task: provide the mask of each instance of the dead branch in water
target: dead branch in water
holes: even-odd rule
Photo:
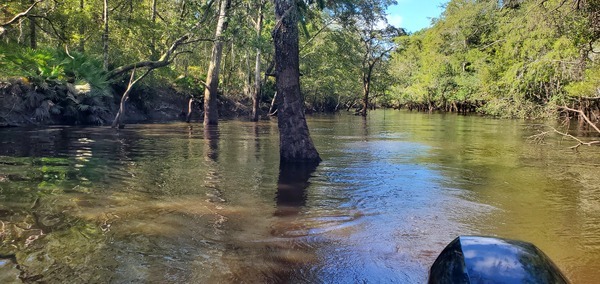
[[[126,102],[129,98],[129,94],[131,91],[134,85],[149,74],[153,69],[149,69],[145,71],[145,73],[138,78],[134,80],[136,71],[137,70],[133,69],[127,88],[123,94],[120,103],[119,111],[118,111],[114,120],[112,124],[112,128],[122,128],[125,126],[120,122],[124,119],[123,118],[125,111],[125,104]]]
[[[564,110],[568,112],[573,112],[579,114],[580,117],[583,118],[586,123],[593,128],[594,128],[594,130],[600,134],[600,130],[585,114],[582,110],[573,109],[566,106],[559,107],[560,110]]]
[[[538,134],[530,136],[529,139],[531,139],[535,142],[538,143],[542,143],[547,136],[553,133],[555,133],[565,138],[567,138],[571,140],[573,140],[578,143],[577,144],[573,146],[569,147],[569,148],[574,150],[578,150],[580,146],[593,146],[595,145],[600,146],[600,140],[595,140],[586,142],[572,135],[565,132],[560,131],[553,127],[547,126],[552,130],[542,132]]]
[[[584,141],[570,134],[566,130],[565,132],[557,130],[556,128],[550,126],[546,126],[552,130],[542,132],[538,134],[528,137],[536,142],[536,143],[540,143],[544,141],[545,137],[553,133],[557,134],[563,137],[577,142],[577,144],[568,148],[578,151],[580,146],[600,146],[600,140]],[[558,109],[573,113],[577,113],[581,118],[599,134],[600,134],[600,129],[587,117],[583,111],[567,107],[568,106],[563,106]]]

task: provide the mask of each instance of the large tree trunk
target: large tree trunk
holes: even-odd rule
[[[211,60],[208,68],[206,86],[204,96],[204,125],[218,125],[218,113],[217,98],[220,66],[222,55],[223,44],[222,35],[227,27],[227,15],[230,5],[231,0],[221,0],[215,36],[215,40],[212,51]]]
[[[255,83],[254,90],[252,98],[253,102],[252,113],[252,121],[258,121],[259,115],[259,106],[261,90],[261,50],[260,46],[256,48],[255,73]],[[260,41],[263,25],[263,8],[265,4],[264,0],[261,0],[259,4],[258,11],[258,18],[256,22],[257,42],[261,42]]]
[[[318,153],[310,137],[308,127],[305,119],[303,98],[300,91],[299,68],[299,39],[297,22],[298,18],[296,2],[292,0],[275,0],[275,14],[277,22],[273,34],[275,49],[276,73],[276,89],[283,102],[278,108],[278,126],[280,134],[280,163],[300,162],[311,163],[317,163],[321,161]]]

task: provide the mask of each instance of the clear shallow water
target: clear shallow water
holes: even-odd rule
[[[277,123],[223,121],[217,130],[191,124],[131,125],[119,132],[106,128],[55,127],[44,129],[0,129],[0,281],[19,279],[77,283],[103,282],[214,283],[262,282],[357,283],[425,283],[429,266],[447,243],[460,234],[482,234],[531,241],[547,253],[574,283],[591,283],[600,277],[600,152],[595,147],[576,153],[568,149],[571,143],[549,139],[545,145],[530,144],[526,139],[536,131],[524,122],[460,116],[381,111],[372,113],[368,119],[347,115],[309,117],[310,131],[324,161],[315,169],[289,168],[279,169]]]

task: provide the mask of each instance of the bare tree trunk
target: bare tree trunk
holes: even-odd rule
[[[84,52],[85,50],[85,38],[84,40],[85,30],[84,26],[81,22],[78,28],[79,38],[79,50],[80,52]],[[84,11],[84,0],[80,0],[79,10],[83,15]]]
[[[104,70],[108,70],[109,61],[109,57],[108,53],[109,49],[109,17],[108,0],[104,0],[103,14],[104,30],[102,38],[103,42],[103,66]]]
[[[372,77],[373,70],[379,58],[378,58],[374,60],[374,61],[366,63],[367,67],[367,69],[363,68],[363,100],[362,98],[363,107],[361,111],[361,115],[363,116],[367,116],[367,112],[369,104],[369,100]]]
[[[123,128],[124,124],[122,123],[125,111],[125,104],[129,98],[129,94],[131,91],[134,85],[142,79],[151,72],[152,69],[148,69],[143,75],[138,78],[134,80],[135,76],[135,68],[132,72],[128,85],[128,86],[121,99],[120,104],[119,110],[116,115],[111,127],[114,128]]]
[[[212,51],[211,60],[208,68],[206,86],[204,96],[204,125],[218,125],[218,112],[217,99],[220,65],[222,56],[223,42],[222,35],[227,27],[227,16],[230,6],[231,0],[221,0],[215,36],[215,40]]]
[[[367,116],[367,112],[369,103],[370,83],[370,82],[366,77],[363,81],[363,95],[362,102],[363,106],[361,111],[361,115],[363,116]]]
[[[37,43],[36,26],[36,22],[34,17],[29,17],[30,39],[30,46],[32,49],[36,49],[37,47]],[[31,0],[31,3],[32,5],[36,3],[35,0]]]
[[[317,163],[321,160],[310,136],[304,113],[304,104],[300,89],[299,54],[299,44],[297,5],[294,0],[275,0],[275,9],[276,23],[273,34],[275,49],[276,73],[276,91],[282,98],[283,103],[278,106],[278,126],[280,134],[280,163],[286,163],[302,162],[307,163]]]
[[[193,109],[193,103],[194,99],[192,98],[190,98],[188,104],[188,111],[186,117],[186,122],[189,123],[190,123],[191,119],[191,117]]]
[[[255,75],[255,83],[253,95],[252,99],[253,103],[252,112],[252,121],[258,121],[259,115],[259,106],[261,90],[261,49],[259,45],[256,49]],[[260,42],[261,35],[263,26],[263,9],[265,4],[265,0],[261,0],[259,4],[258,11],[258,18],[256,22],[257,39],[257,43]]]
[[[156,22],[157,8],[157,0],[152,0],[151,22],[152,21],[154,23]]]
[[[155,35],[154,32],[151,36],[150,41],[150,50],[151,54],[150,58],[154,60],[158,57],[158,52],[156,47],[157,45],[157,40]],[[156,24],[157,12],[157,0],[152,0],[151,5],[151,20],[152,24]],[[154,30],[154,25],[153,28]]]

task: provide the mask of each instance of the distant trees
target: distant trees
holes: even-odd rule
[[[257,120],[261,108],[266,108],[274,94],[274,70],[262,66],[273,66],[274,52],[270,34],[276,23],[273,12],[273,1],[230,0],[228,17],[220,16],[221,1],[211,0],[162,1],[152,0],[131,1],[121,0],[88,1],[82,0],[49,1],[45,0],[6,0],[0,7],[0,44],[17,48],[34,45],[42,50],[48,48],[72,52],[81,52],[100,61],[113,81],[122,88],[127,85],[130,73],[118,72],[124,67],[144,61],[159,61],[161,55],[182,35],[189,35],[191,40],[167,69],[147,75],[150,80],[139,81],[141,87],[151,85],[159,79],[159,86],[173,86],[194,98],[197,103],[208,99],[209,104],[198,104],[208,109],[225,107],[212,99],[218,92],[223,100],[239,102],[237,109],[249,109],[251,120]],[[361,17],[363,7],[371,7],[382,20],[385,5],[393,2],[365,0],[322,1],[297,1],[299,16],[300,62],[304,83],[301,91],[310,111],[332,111],[352,106],[362,97],[361,68],[357,63],[363,54],[356,44],[360,43],[358,25],[347,24],[348,19]],[[210,62],[216,63],[212,50],[214,46],[220,46],[222,54],[220,64],[213,64],[211,75],[219,71],[218,80],[209,75]],[[215,38],[219,19],[228,19],[228,28]],[[207,111],[207,123],[214,123],[217,112]],[[10,72],[0,71],[0,76],[8,76]]]
[[[537,117],[555,114],[558,106],[579,104],[586,97],[593,97],[598,87],[599,59],[596,55],[600,49],[598,45],[598,30],[594,23],[598,22],[598,6],[595,1],[532,0],[528,1],[492,1],[451,0],[447,5],[441,17],[435,20],[431,28],[398,39],[399,49],[393,56],[391,71],[397,81],[393,89],[395,105],[428,110],[463,111],[478,111],[492,115],[511,117]]]
[[[443,13],[430,28],[411,35],[400,36],[403,31],[385,24],[386,8],[395,2],[388,0],[354,0],[332,1],[296,1],[298,11],[299,71],[302,75],[300,94],[307,111],[333,111],[356,108],[364,116],[368,109],[379,104],[425,110],[474,111],[509,117],[533,117],[552,113],[547,111],[562,105],[593,110],[598,105],[599,51],[600,26],[598,1],[529,0],[494,1],[453,0],[448,2]],[[112,85],[124,91],[133,69],[161,67],[161,71],[149,74],[138,86],[149,90],[170,87],[192,99],[192,106],[204,108],[205,123],[217,123],[219,109],[242,111],[253,120],[258,120],[261,108],[264,114],[275,94],[274,67],[275,52],[270,34],[276,27],[273,1],[230,0],[226,2],[214,0],[202,1],[113,0],[91,1],[6,0],[0,6],[0,44],[3,50],[40,50],[51,49],[55,52],[82,52],[91,59],[100,60]],[[0,56],[0,77],[23,76],[33,73],[59,80],[84,81],[69,74],[55,78],[53,74],[61,74],[61,65],[32,67],[34,63],[45,64],[52,61],[31,58],[30,64],[24,64],[9,52]],[[184,35],[189,38],[167,60],[160,60],[167,50]]]
[[[385,61],[395,47],[394,39],[399,36],[405,34],[403,30],[392,26],[388,24],[385,16],[388,6],[395,3],[394,1],[384,0],[364,0],[355,2],[349,15],[347,11],[341,12],[342,22],[346,26],[355,34],[360,42],[358,50],[361,59],[359,68],[360,68],[362,87],[362,108],[360,112],[362,116],[366,116],[369,108],[370,96],[375,72],[377,65]]]

